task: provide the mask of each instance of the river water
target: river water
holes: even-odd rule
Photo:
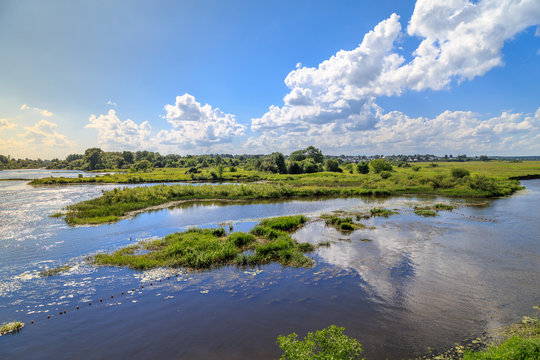
[[[0,322],[19,320],[27,324],[19,334],[0,337],[0,353],[7,358],[36,359],[106,358],[259,359],[279,358],[280,351],[275,342],[277,335],[295,332],[303,337],[306,333],[333,324],[345,327],[347,334],[358,339],[364,346],[367,359],[402,359],[424,354],[427,348],[442,350],[518,320],[540,302],[540,180],[522,181],[527,188],[508,198],[489,200],[486,206],[467,206],[480,201],[434,197],[348,198],[238,204],[231,205],[207,202],[143,213],[111,225],[80,227],[68,227],[62,219],[48,217],[70,204],[95,197],[119,185],[76,185],[32,188],[23,181],[0,181]],[[239,231],[248,231],[260,218],[293,214],[315,215],[336,210],[365,211],[373,207],[396,208],[400,214],[387,218],[374,218],[364,221],[368,228],[344,235],[318,221],[312,222],[293,235],[298,241],[316,243],[328,240],[331,244],[312,253],[317,265],[308,269],[287,268],[276,264],[246,269],[231,267],[201,272],[160,269],[144,272],[112,267],[93,268],[86,260],[88,256],[122,247],[139,240],[155,238],[193,226],[211,227],[221,224]],[[432,219],[412,214],[412,206],[451,202],[461,206],[453,212],[442,212]],[[70,270],[51,277],[39,277],[39,271],[63,265],[72,265]],[[35,175],[20,173],[21,177],[49,176],[49,172],[41,170]]]

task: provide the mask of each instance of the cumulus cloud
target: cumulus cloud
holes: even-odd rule
[[[22,110],[28,110],[33,111],[38,113],[42,116],[47,117],[52,117],[54,114],[51,112],[45,109],[41,109],[36,107],[31,107],[26,104],[24,104],[19,108]]]
[[[116,106],[117,106],[117,103],[110,100],[108,100],[107,103],[107,105]]]
[[[5,129],[12,129],[16,127],[16,125],[12,123],[7,119],[3,118],[0,118],[0,131],[4,130]]]
[[[535,0],[483,0],[476,2],[465,0],[418,0],[407,28],[407,35],[421,37],[421,42],[408,63],[394,48],[397,38],[407,36],[402,31],[398,16],[393,14],[366,34],[358,47],[350,51],[342,50],[316,67],[301,67],[291,71],[284,81],[290,91],[285,95],[283,107],[272,105],[266,113],[259,118],[252,119],[251,130],[261,133],[260,138],[250,138],[251,145],[270,143],[277,137],[288,137],[281,145],[304,146],[307,138],[321,138],[329,145],[340,134],[353,131],[356,135],[377,132],[388,118],[404,117],[394,112],[384,115],[382,109],[377,106],[376,99],[381,96],[398,96],[408,90],[439,90],[447,87],[454,81],[469,80],[503,64],[501,52],[504,42],[529,27],[540,23],[540,4]],[[406,123],[413,127],[420,120],[412,121]],[[358,140],[350,139],[349,145],[356,144]],[[380,134],[379,139],[385,143],[385,135]],[[422,126],[430,126],[426,121]]]
[[[303,147],[307,144],[316,144],[327,152],[386,153],[390,151],[397,153],[406,153],[429,152],[434,153],[455,152],[496,154],[505,153],[522,154],[540,150],[540,108],[533,114],[503,112],[498,116],[488,118],[469,111],[445,111],[434,118],[410,117],[399,111],[376,114],[376,125],[371,129],[345,132],[337,136],[329,136],[325,125],[318,131],[311,131],[300,137],[294,134],[285,134],[269,131],[258,137],[253,137],[248,140],[248,146],[256,151],[263,151],[268,148],[279,149],[284,152]]]
[[[106,149],[118,150],[123,149],[136,149],[147,148],[149,145],[151,127],[147,120],[138,125],[130,119],[121,121],[116,114],[115,110],[111,109],[106,115],[91,115],[89,119],[89,123],[84,127],[98,130],[98,143]]]
[[[244,135],[246,127],[238,123],[234,115],[225,113],[218,108],[213,108],[209,104],[201,105],[191,94],[185,94],[177,97],[174,105],[165,105],[166,114],[165,118],[172,126],[173,130],[163,130],[158,133],[157,138],[158,143],[165,145],[176,146],[184,146],[188,145],[200,147],[204,147],[231,142],[234,137]]]
[[[27,131],[18,135],[27,139],[27,143],[31,143],[45,146],[50,147],[63,147],[72,146],[75,144],[68,140],[66,136],[57,132],[56,129],[58,125],[49,121],[45,120],[41,120],[32,126],[26,126],[23,128]]]

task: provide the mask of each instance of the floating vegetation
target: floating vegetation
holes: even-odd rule
[[[456,206],[448,204],[438,203],[433,206],[434,209],[438,211],[451,211],[456,208]]]
[[[426,217],[433,217],[438,215],[436,211],[432,210],[432,208],[428,206],[424,207],[416,207],[415,205],[414,209],[414,213],[417,215],[423,216]]]
[[[4,323],[0,326],[0,336],[7,334],[7,333],[16,332],[23,328],[25,324],[19,321],[12,321],[14,322]]]
[[[345,233],[353,231],[361,228],[365,228],[365,224],[357,223],[353,222],[352,217],[343,217],[334,215],[324,214],[319,217],[325,220],[326,224],[335,228],[340,231]]]
[[[42,271],[38,272],[41,277],[48,277],[53,276],[60,273],[68,270],[72,268],[72,266],[68,265],[64,265],[66,266],[62,266],[50,269],[46,269]]]
[[[253,266],[268,263],[275,261],[285,265],[297,267],[308,267],[313,265],[313,260],[303,254],[312,251],[316,248],[308,243],[297,243],[284,229],[290,230],[296,229],[302,224],[306,222],[306,218],[301,215],[267,219],[260,222],[249,234],[240,232],[233,233],[226,236],[224,228],[210,229],[203,229],[195,228],[182,232],[169,235],[161,239],[130,246],[118,250],[110,254],[98,254],[93,259],[96,264],[124,266],[142,270],[158,267],[183,267],[195,269],[208,269],[219,266],[235,264],[241,266]],[[138,250],[147,250],[143,254]]]
[[[49,216],[49,217],[54,218],[59,218],[65,215],[64,213],[60,212],[56,213],[55,213]]]
[[[371,242],[372,240],[371,239],[363,238],[364,239],[360,239],[360,241],[365,242]]]
[[[384,208],[372,208],[370,211],[371,216],[375,216],[388,217],[395,214],[398,214],[398,211],[396,211]]]

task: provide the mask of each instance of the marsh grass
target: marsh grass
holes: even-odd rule
[[[8,334],[6,333],[16,332],[23,328],[25,324],[19,321],[12,321],[14,322],[4,323],[0,326],[0,336],[3,335]]]
[[[98,254],[92,259],[97,265],[109,265],[124,266],[139,270],[143,270],[157,267],[184,267],[194,269],[207,269],[227,265],[252,266],[275,262],[294,267],[308,267],[313,265],[313,260],[303,254],[315,250],[313,245],[306,243],[297,243],[286,230],[296,229],[306,222],[306,217],[299,215],[267,219],[262,221],[249,233],[238,232],[232,233],[227,236],[223,228],[211,229],[203,229],[195,228],[182,232],[169,235],[161,239],[130,246],[118,250],[110,254]],[[140,253],[141,248],[148,252]]]
[[[376,216],[384,217],[388,217],[395,214],[399,214],[397,213],[399,212],[384,208],[372,208],[370,211],[371,216],[378,217]]]
[[[53,276],[68,270],[72,268],[71,267],[70,265],[64,265],[66,266],[62,266],[50,269],[46,269],[39,272],[39,275],[42,277],[48,277]]]
[[[455,206],[447,204],[439,203],[432,206],[425,206],[421,207],[417,206],[414,207],[414,213],[417,215],[428,217],[433,217],[438,215],[438,211],[451,211],[456,208],[455,207]]]
[[[349,233],[358,229],[365,228],[365,224],[354,222],[352,216],[345,216],[349,213],[337,213],[341,215],[337,215],[323,214],[319,217],[325,221],[326,225],[333,227],[339,231],[345,234]]]
[[[421,172],[414,171],[409,168],[397,168],[390,178],[383,179],[377,174],[359,174],[322,172],[309,174],[273,174],[244,170],[224,176],[226,181],[243,182],[242,184],[227,184],[194,186],[184,185],[158,185],[105,191],[101,197],[72,205],[67,208],[65,219],[69,224],[97,224],[117,221],[124,216],[137,211],[177,201],[218,200],[230,201],[326,197],[379,196],[409,194],[434,194],[447,196],[474,197],[493,197],[509,195],[522,188],[517,181],[500,176],[497,174],[520,174],[526,172],[540,173],[533,167],[528,167],[522,171],[518,169],[505,173],[501,166],[484,170],[481,163],[475,165],[483,171],[470,171],[470,175],[455,178],[451,173],[454,164],[446,164],[435,168],[423,167]],[[180,176],[177,170],[161,170],[155,172],[135,175],[143,182],[174,181],[185,181],[184,177]],[[132,174],[118,174],[119,178],[113,176],[93,178],[97,182],[140,182],[131,179]],[[59,179],[42,179],[35,183],[61,182]],[[68,181],[78,182],[82,179],[74,178]],[[496,175],[492,175],[488,171],[493,171]]]

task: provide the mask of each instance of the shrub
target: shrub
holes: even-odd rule
[[[288,164],[287,169],[287,173],[290,174],[302,174],[303,172],[303,168],[298,162],[294,161],[290,161]]]
[[[277,344],[284,351],[280,360],[297,360],[320,359],[349,360],[359,359],[364,350],[358,341],[343,334],[344,328],[331,325],[330,327],[314,332],[309,332],[305,338],[301,340],[297,340],[297,334],[293,333],[286,336],[280,335],[277,339]]]
[[[389,162],[384,159],[377,159],[370,161],[370,165],[375,173],[379,173],[383,171],[391,171],[394,169],[393,168],[390,162]]]
[[[342,170],[339,166],[339,164],[336,160],[332,159],[326,159],[324,167],[325,171],[334,172],[342,172]]]
[[[452,176],[455,178],[462,178],[470,175],[470,172],[468,170],[461,168],[453,168],[451,171]]]
[[[365,161],[362,161],[357,164],[357,172],[361,174],[368,174],[369,172],[369,163]]]
[[[392,173],[388,171],[382,171],[380,174],[382,179],[389,179],[387,178],[391,177]]]
[[[251,234],[247,234],[242,232],[237,232],[230,235],[229,234],[228,240],[232,242],[236,247],[243,247],[252,243],[255,241],[255,237]]]

